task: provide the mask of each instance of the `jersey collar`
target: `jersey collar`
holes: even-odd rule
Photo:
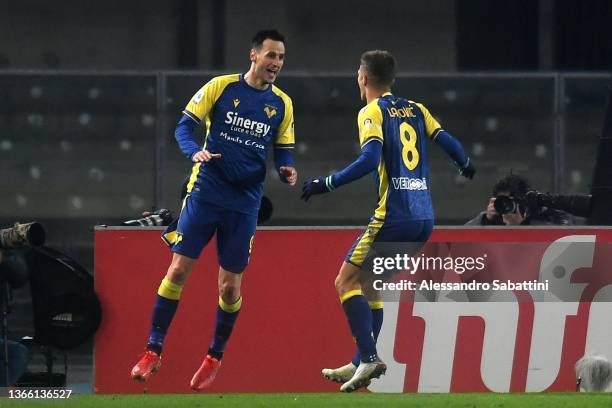
[[[244,74],[240,74],[240,82],[244,84],[243,85],[254,92],[263,93],[271,91],[273,85],[271,84],[269,84],[267,88],[264,90],[259,89],[255,88],[248,84],[246,80],[244,78]]]

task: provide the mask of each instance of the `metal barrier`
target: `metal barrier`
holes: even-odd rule
[[[131,217],[152,206],[178,209],[180,182],[189,172],[190,164],[179,151],[173,137],[173,128],[188,100],[216,72],[92,72],[2,71],[0,75],[0,172],[3,176],[0,200],[0,217],[59,218],[112,218]],[[527,176],[535,188],[545,191],[587,193],[605,106],[606,85],[611,77],[606,74],[513,73],[433,74],[400,74],[394,92],[426,105],[448,131],[461,140],[479,170],[477,179],[470,183],[457,176],[455,168],[437,147],[430,148],[431,187],[438,219],[444,223],[461,223],[483,208],[494,181],[510,171]],[[292,97],[295,108],[296,130],[296,160],[301,180],[340,168],[355,158],[358,152],[355,118],[361,106],[354,74],[304,73],[286,72],[281,77],[277,85]],[[298,192],[274,181],[275,173],[270,171],[266,192],[275,205],[274,224],[334,224],[361,223],[374,207],[373,187],[370,180],[364,180],[342,189],[331,198],[324,198],[305,205],[300,202]]]

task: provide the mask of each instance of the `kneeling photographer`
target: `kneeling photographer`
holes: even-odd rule
[[[490,199],[486,209],[464,225],[530,225],[534,226],[551,225],[573,225],[577,223],[573,216],[585,217],[590,213],[591,196],[587,195],[567,196],[545,194],[532,190],[527,179],[521,176],[510,174],[497,181],[493,188],[493,195]]]

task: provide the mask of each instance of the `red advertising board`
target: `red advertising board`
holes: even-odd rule
[[[606,281],[600,279],[598,287],[583,285],[581,302],[386,302],[385,321],[379,340],[379,352],[389,367],[388,374],[369,386],[372,392],[433,392],[574,390],[575,385],[573,365],[587,351],[612,357],[612,322],[607,324],[603,317],[612,315],[612,302],[589,302],[594,296],[612,296]],[[227,347],[221,370],[209,392],[337,392],[338,385],[324,380],[320,373],[322,367],[335,367],[347,363],[354,352],[354,344],[340,305],[333,282],[343,258],[360,231],[356,229],[299,229],[258,230],[251,260],[243,281],[243,306],[235,330]],[[95,339],[95,390],[99,393],[141,393],[144,386],[131,380],[129,373],[145,346],[156,291],[172,256],[159,237],[160,229],[97,228],[95,239],[95,281],[104,317]],[[161,370],[145,384],[149,393],[190,393],[189,381],[205,354],[212,333],[217,295],[216,247],[212,244],[205,250],[182,294],[178,311],[166,339]],[[576,239],[590,244],[612,242],[612,229],[509,229],[438,228],[430,241],[444,243],[473,242],[488,243],[495,242],[534,243],[531,257],[524,257],[536,270],[542,271],[563,259],[556,247]],[[579,249],[585,254],[575,268],[585,270],[610,263],[604,246],[593,246],[591,250]],[[563,264],[570,280],[577,277],[570,265]]]

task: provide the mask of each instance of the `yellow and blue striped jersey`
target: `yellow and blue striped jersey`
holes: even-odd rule
[[[266,172],[266,158],[269,147],[273,144],[275,148],[294,148],[294,136],[293,109],[291,98],[272,84],[265,90],[256,89],[248,85],[241,74],[214,77],[197,92],[188,103],[183,113],[198,123],[204,124],[207,130],[204,148],[213,153],[221,153],[221,158],[194,165],[188,187],[190,194],[223,207],[246,213],[257,213],[263,191],[263,183]]]
[[[423,220],[435,218],[429,188],[429,170],[427,160],[427,138],[433,138],[440,129],[440,125],[423,105],[415,102],[386,93],[368,104],[359,113],[358,118],[359,138],[361,146],[374,141],[383,142],[382,155],[375,174],[376,183],[378,188],[378,204],[374,216],[380,220],[400,219],[405,220]]]

